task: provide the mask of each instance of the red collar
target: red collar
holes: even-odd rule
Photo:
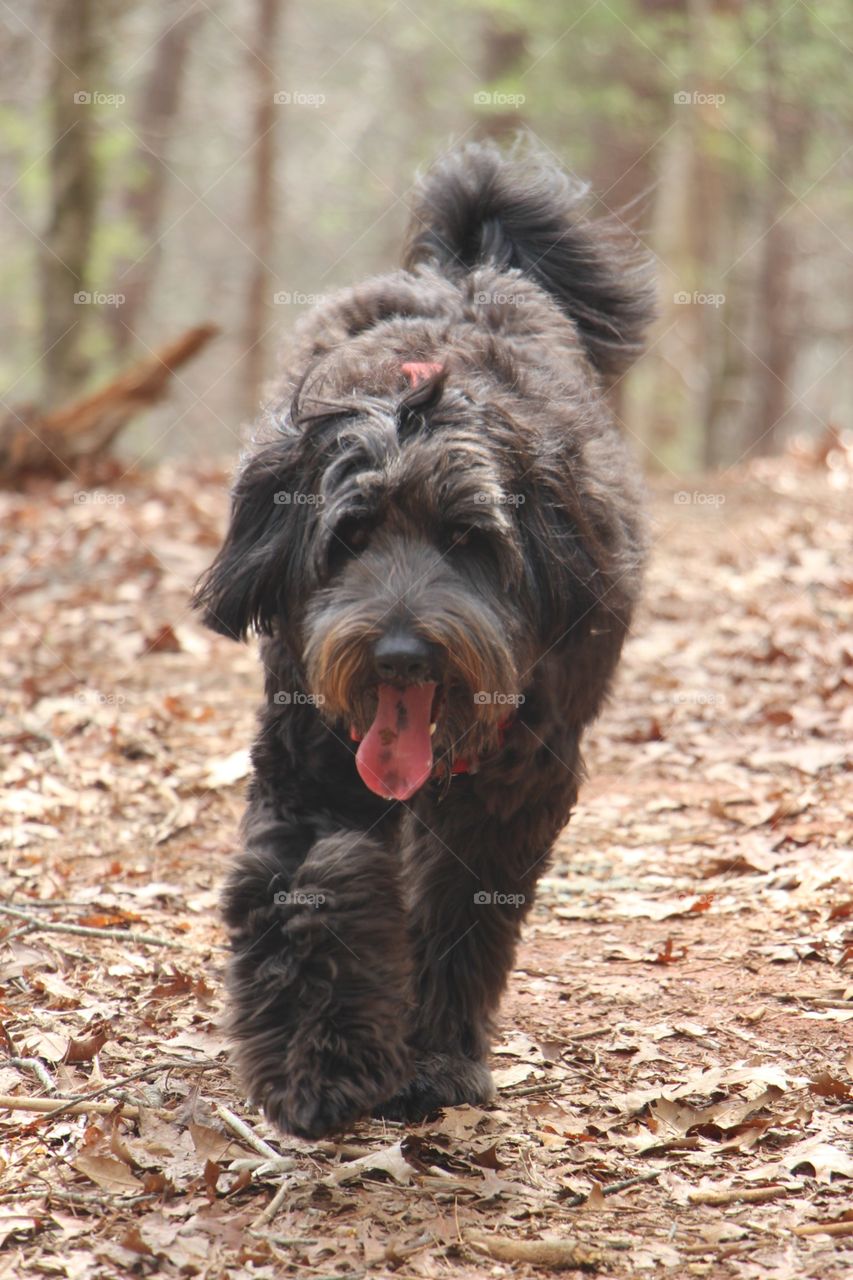
[[[470,761],[465,757],[457,757],[453,762],[450,771],[452,775],[463,774],[472,772]],[[505,743],[506,734],[512,722],[512,717],[507,717],[498,724],[499,747],[502,749]]]

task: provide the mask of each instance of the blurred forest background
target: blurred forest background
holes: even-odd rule
[[[850,427],[853,164],[851,152],[853,13],[849,0],[492,0],[434,0],[428,7],[404,0],[28,0],[0,6],[2,186],[0,372],[7,421],[22,424],[72,403],[200,324],[221,330],[177,376],[168,403],[133,419],[120,444],[125,457],[150,462],[181,451],[203,456],[233,453],[275,367],[278,339],[306,307],[335,288],[395,264],[413,174],[451,140],[526,131],[592,186],[595,211],[627,218],[657,257],[661,305],[651,353],[618,388],[618,410],[654,465],[687,470],[780,450],[793,433],[819,438]]]

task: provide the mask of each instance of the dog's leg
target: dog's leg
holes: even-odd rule
[[[487,1061],[492,1019],[510,972],[522,921],[531,905],[536,882],[544,870],[550,847],[574,800],[574,788],[562,786],[559,799],[517,810],[512,816],[495,816],[470,790],[433,808],[419,807],[411,823],[404,878],[412,936],[415,1012],[410,1038],[416,1056],[415,1077],[406,1087],[376,1108],[375,1113],[390,1119],[417,1120],[441,1106],[488,1101],[495,1093]]]
[[[225,895],[225,917],[232,935],[233,955],[229,968],[230,1026],[239,1068],[252,1098],[282,1131],[315,1138],[369,1113],[378,1100],[395,1092],[411,1074],[410,1052],[404,1042],[404,1011],[408,980],[408,947],[394,861],[380,841],[359,831],[339,831],[313,840],[302,825],[269,819],[256,809],[247,822],[248,847],[233,871]]]

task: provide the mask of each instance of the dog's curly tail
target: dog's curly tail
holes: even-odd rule
[[[450,150],[435,163],[416,188],[403,258],[406,269],[427,262],[449,275],[461,275],[488,263],[502,270],[516,268],[547,291],[576,324],[592,363],[608,378],[622,371],[641,350],[644,331],[654,316],[654,294],[650,256],[640,250],[639,243],[616,219],[591,220],[583,211],[588,189],[560,169],[547,154],[519,145],[506,155],[493,144],[471,143]]]

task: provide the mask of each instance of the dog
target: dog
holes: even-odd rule
[[[223,908],[232,948],[227,978],[230,1034],[247,1092],[280,1131],[312,1139],[372,1116],[413,1123],[446,1106],[490,1101],[489,1040],[521,927],[555,839],[568,820],[582,779],[581,735],[605,700],[638,596],[645,550],[642,485],[608,404],[608,390],[637,355],[654,308],[649,262],[619,224],[589,219],[584,189],[535,151],[474,144],[448,151],[416,186],[402,268],[331,297],[298,326],[276,392],[235,481],[228,534],[193,598],[208,627],[235,640],[257,632],[266,681],[239,857],[227,881]]]

